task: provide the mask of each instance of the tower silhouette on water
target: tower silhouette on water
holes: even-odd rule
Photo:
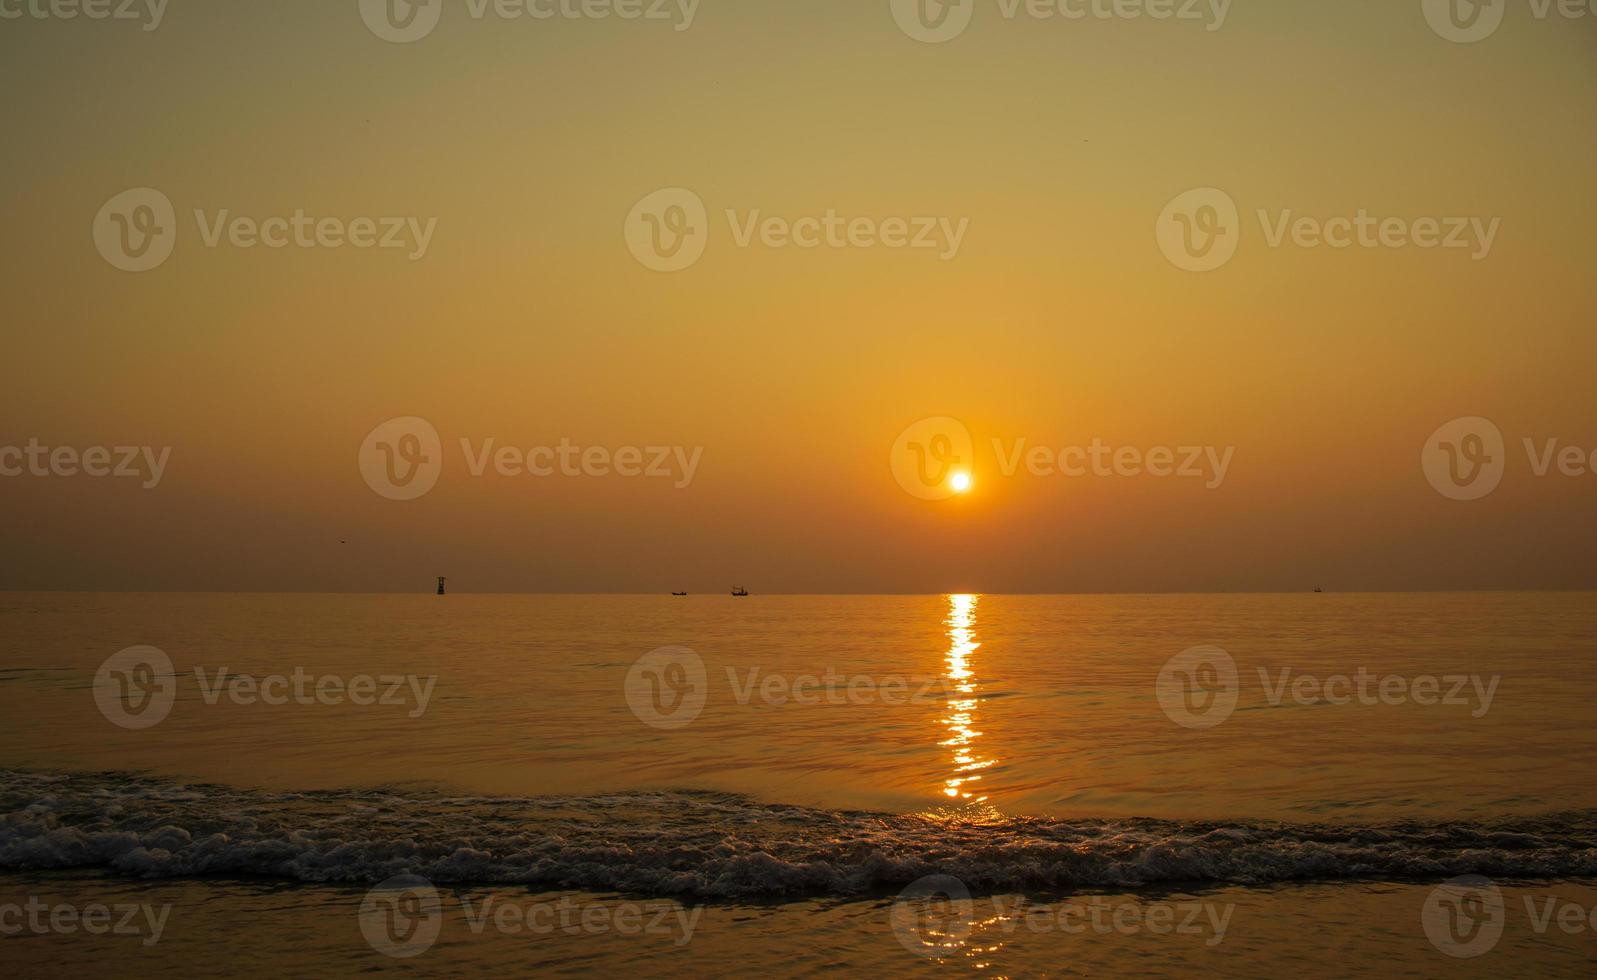
[[[440,575],[437,579],[437,595],[442,596],[446,594],[445,585],[446,577]]]

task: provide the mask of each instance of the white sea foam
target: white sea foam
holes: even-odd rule
[[[277,793],[178,784],[122,774],[74,775],[0,771],[0,871],[96,868],[137,877],[261,876],[307,882],[373,883],[406,872],[440,883],[491,883],[725,898],[794,895],[851,895],[900,887],[927,874],[952,874],[975,890],[1016,891],[1212,882],[1254,884],[1307,879],[1433,879],[1473,873],[1495,877],[1550,878],[1597,875],[1597,814],[1582,812],[1495,824],[1328,825],[1018,818],[948,819],[772,805],[717,793],[633,793],[577,797],[492,798],[384,791]]]

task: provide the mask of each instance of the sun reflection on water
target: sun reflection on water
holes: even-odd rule
[[[945,715],[939,720],[948,736],[937,744],[952,751],[952,773],[943,783],[943,794],[949,801],[972,806],[987,803],[988,795],[980,795],[980,788],[970,785],[982,779],[980,772],[994,765],[996,761],[978,754],[975,743],[984,734],[975,727],[978,704],[975,674],[971,667],[971,657],[981,644],[974,640],[978,596],[969,594],[948,595],[950,607],[945,624],[950,645],[946,655],[945,683],[949,693]]]
[[[944,622],[948,643],[942,680],[946,696],[943,712],[935,721],[943,733],[937,745],[949,752],[951,765],[940,786],[943,804],[919,815],[923,819],[971,827],[1003,819],[983,788],[984,772],[999,762],[977,747],[984,734],[977,726],[981,701],[973,657],[981,645],[974,637],[979,596],[972,594],[948,595],[949,608]],[[956,890],[946,893],[950,901],[915,905],[908,912],[920,915],[919,928],[906,945],[942,964],[961,965],[986,972],[1006,944],[993,932],[1008,932],[1014,926],[1002,914],[985,914],[958,880]]]

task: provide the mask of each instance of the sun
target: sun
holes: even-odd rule
[[[952,474],[950,478],[950,485],[953,491],[958,494],[968,493],[972,486],[972,480],[971,476],[968,472],[960,471]]]

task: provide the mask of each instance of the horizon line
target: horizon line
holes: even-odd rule
[[[1549,588],[1465,588],[1317,590],[1313,589],[1288,591],[1260,589],[1226,590],[1014,592],[977,590],[844,592],[751,592],[748,597],[920,597],[960,595],[1027,597],[1066,596],[1194,596],[1255,595],[1259,596],[1346,595],[1535,594],[1597,592],[1597,585]],[[439,598],[431,589],[371,591],[335,590],[304,591],[298,590],[127,589],[68,588],[64,589],[0,589],[2,595],[238,595],[423,596]],[[466,596],[659,597],[675,598],[733,597],[720,590],[676,595],[669,590],[639,592],[633,591],[598,592],[580,591],[451,591],[443,597]]]

